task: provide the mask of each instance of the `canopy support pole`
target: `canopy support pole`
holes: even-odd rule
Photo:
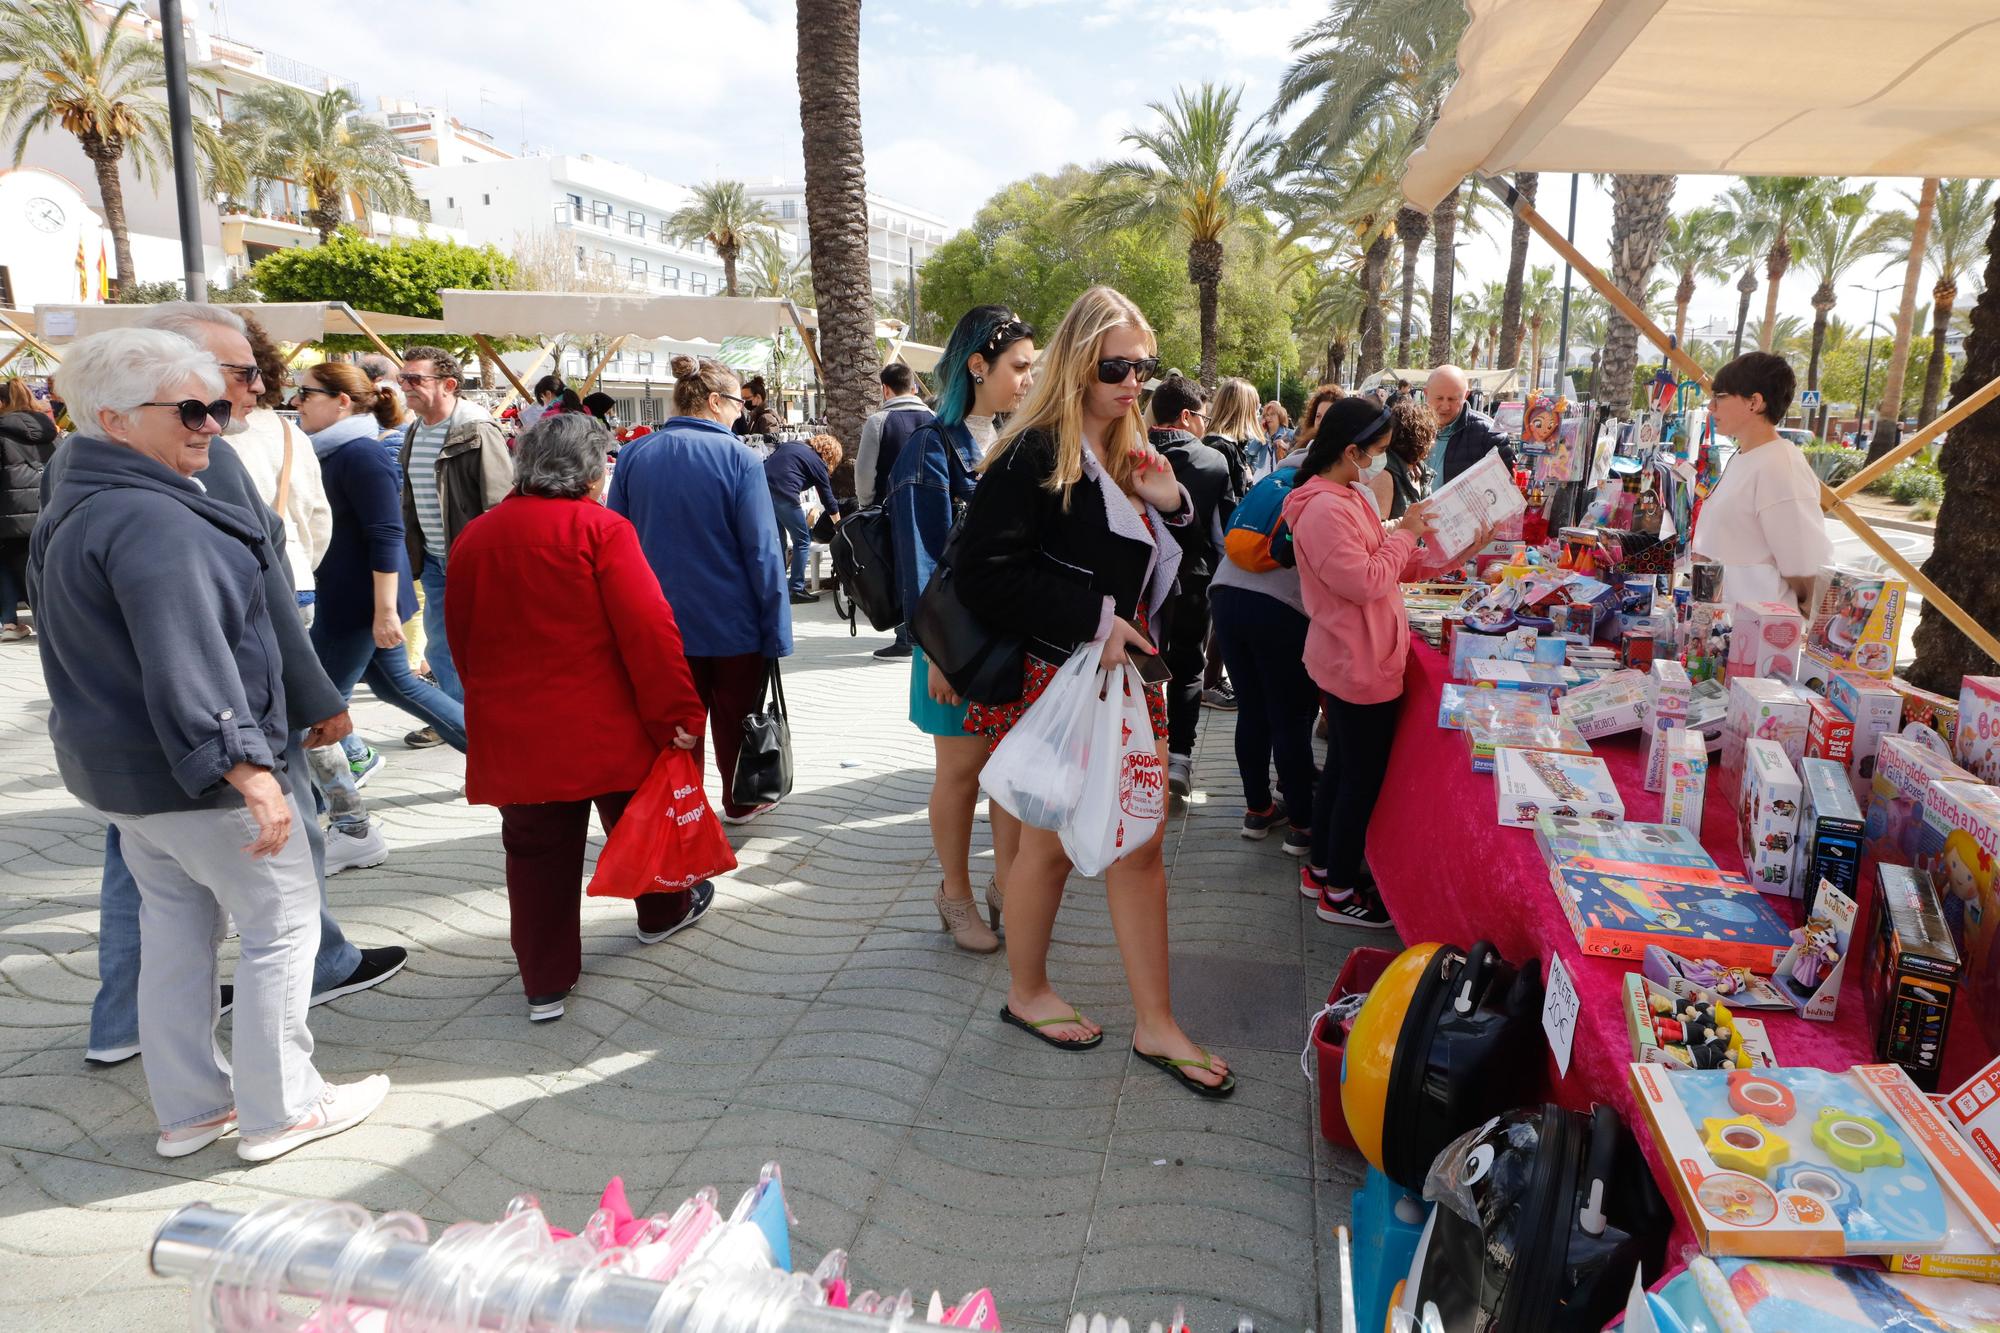
[[[0,356],[0,367],[4,367],[29,348],[25,341],[17,341],[14,347],[7,352],[4,356]]]
[[[343,302],[339,304],[343,312],[362,334],[366,336],[378,351],[400,366],[402,358],[384,342],[351,305]]]
[[[0,323],[17,336],[24,345],[34,348],[38,355],[47,359],[53,364],[60,364],[61,358],[46,344],[5,314],[0,314]]]
[[[283,363],[288,367],[292,366],[300,355],[308,349],[312,344],[303,342],[293,346],[283,359]]]
[[[521,380],[506,364],[488,337],[482,334],[473,334],[473,341],[479,349],[501,372],[511,386],[512,393],[518,394],[524,402],[530,400],[531,396]],[[506,405],[504,400],[502,406]]]
[[[1922,430],[1912,440],[1844,484],[1840,493],[1820,484],[1821,509],[1838,517],[1889,566],[1898,572],[1927,603],[1934,604],[1964,635],[1990,656],[2000,661],[2000,640],[1942,591],[1849,506],[1845,498],[1929,440]],[[1711,378],[1595,265],[1588,261],[1503,178],[1490,177],[1507,206],[1570,263],[1614,308],[1658,346],[1665,348],[1668,359],[1707,391]],[[1931,423],[1941,431],[2000,393],[2000,379],[1963,401],[1963,413],[1955,409]]]
[[[1961,400],[1876,461],[1865,466],[1832,492],[1843,500],[1850,498],[1870,484],[2000,395],[2000,377],[1996,377],[1974,393]]]
[[[594,389],[603,370],[613,358],[617,356],[623,345],[631,338],[631,334],[621,334],[610,343],[602,357],[591,369],[578,391],[580,397],[586,396]]]
[[[787,297],[785,301],[785,308],[801,338],[822,388],[826,385],[826,377],[813,332],[806,327],[795,303]]]
[[[495,352],[489,350],[489,356],[498,364],[510,382],[510,387],[499,403],[499,408],[505,409],[517,392],[525,404],[533,404],[533,394],[523,385],[531,379],[537,379],[543,367],[549,361],[561,340],[559,336],[543,344],[535,360],[523,374],[517,378]],[[484,335],[475,335],[475,341],[480,342],[488,341]]]

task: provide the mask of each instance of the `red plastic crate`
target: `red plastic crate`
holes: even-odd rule
[[[1316,1062],[1315,1084],[1319,1106],[1320,1131],[1327,1141],[1351,1149],[1356,1145],[1346,1123],[1341,1100],[1341,1074],[1345,1036],[1324,1016],[1315,1023],[1311,1036]],[[1328,1004],[1342,997],[1369,991],[1398,955],[1398,951],[1359,946],[1350,951],[1329,994]]]

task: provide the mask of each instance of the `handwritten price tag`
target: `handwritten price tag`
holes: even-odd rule
[[[1569,1068],[1577,1021],[1580,1013],[1580,1000],[1570,977],[1559,956],[1552,955],[1549,960],[1544,1003],[1541,1018],[1542,1024],[1562,1075],[1566,1076]]]

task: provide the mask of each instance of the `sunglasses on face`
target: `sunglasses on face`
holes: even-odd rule
[[[295,409],[302,407],[309,396],[317,394],[331,399],[339,396],[336,392],[309,385],[301,385],[296,390],[290,406]]]
[[[1124,383],[1135,371],[1141,382],[1153,378],[1158,372],[1161,363],[1157,356],[1138,359],[1122,358],[1105,358],[1098,361],[1097,372],[1100,382],[1112,385]]]
[[[246,388],[262,383],[263,379],[261,372],[255,365],[243,365],[232,363],[218,363],[222,369],[231,372]]]
[[[426,381],[442,379],[442,376],[406,372],[398,374],[397,379],[403,384],[409,386],[419,385]]]
[[[176,402],[149,402],[138,405],[145,407],[168,407],[177,409],[182,423],[188,430],[199,430],[206,419],[213,418],[219,431],[226,429],[231,419],[233,404],[227,399],[206,403],[196,399],[189,399]]]

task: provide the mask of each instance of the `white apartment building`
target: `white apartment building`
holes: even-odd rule
[[[420,167],[453,166],[510,160],[516,155],[505,150],[488,132],[464,124],[448,111],[406,100],[383,97],[377,99],[378,109],[365,118],[386,126],[400,142],[402,154],[412,172]]]
[[[867,199],[870,217],[869,242],[872,289],[878,297],[889,298],[897,281],[906,279],[913,268],[920,271],[926,259],[947,237],[947,224],[941,216],[869,192]],[[765,202],[776,224],[795,239],[802,254],[810,245],[803,180],[774,180],[747,185],[750,195]]]

